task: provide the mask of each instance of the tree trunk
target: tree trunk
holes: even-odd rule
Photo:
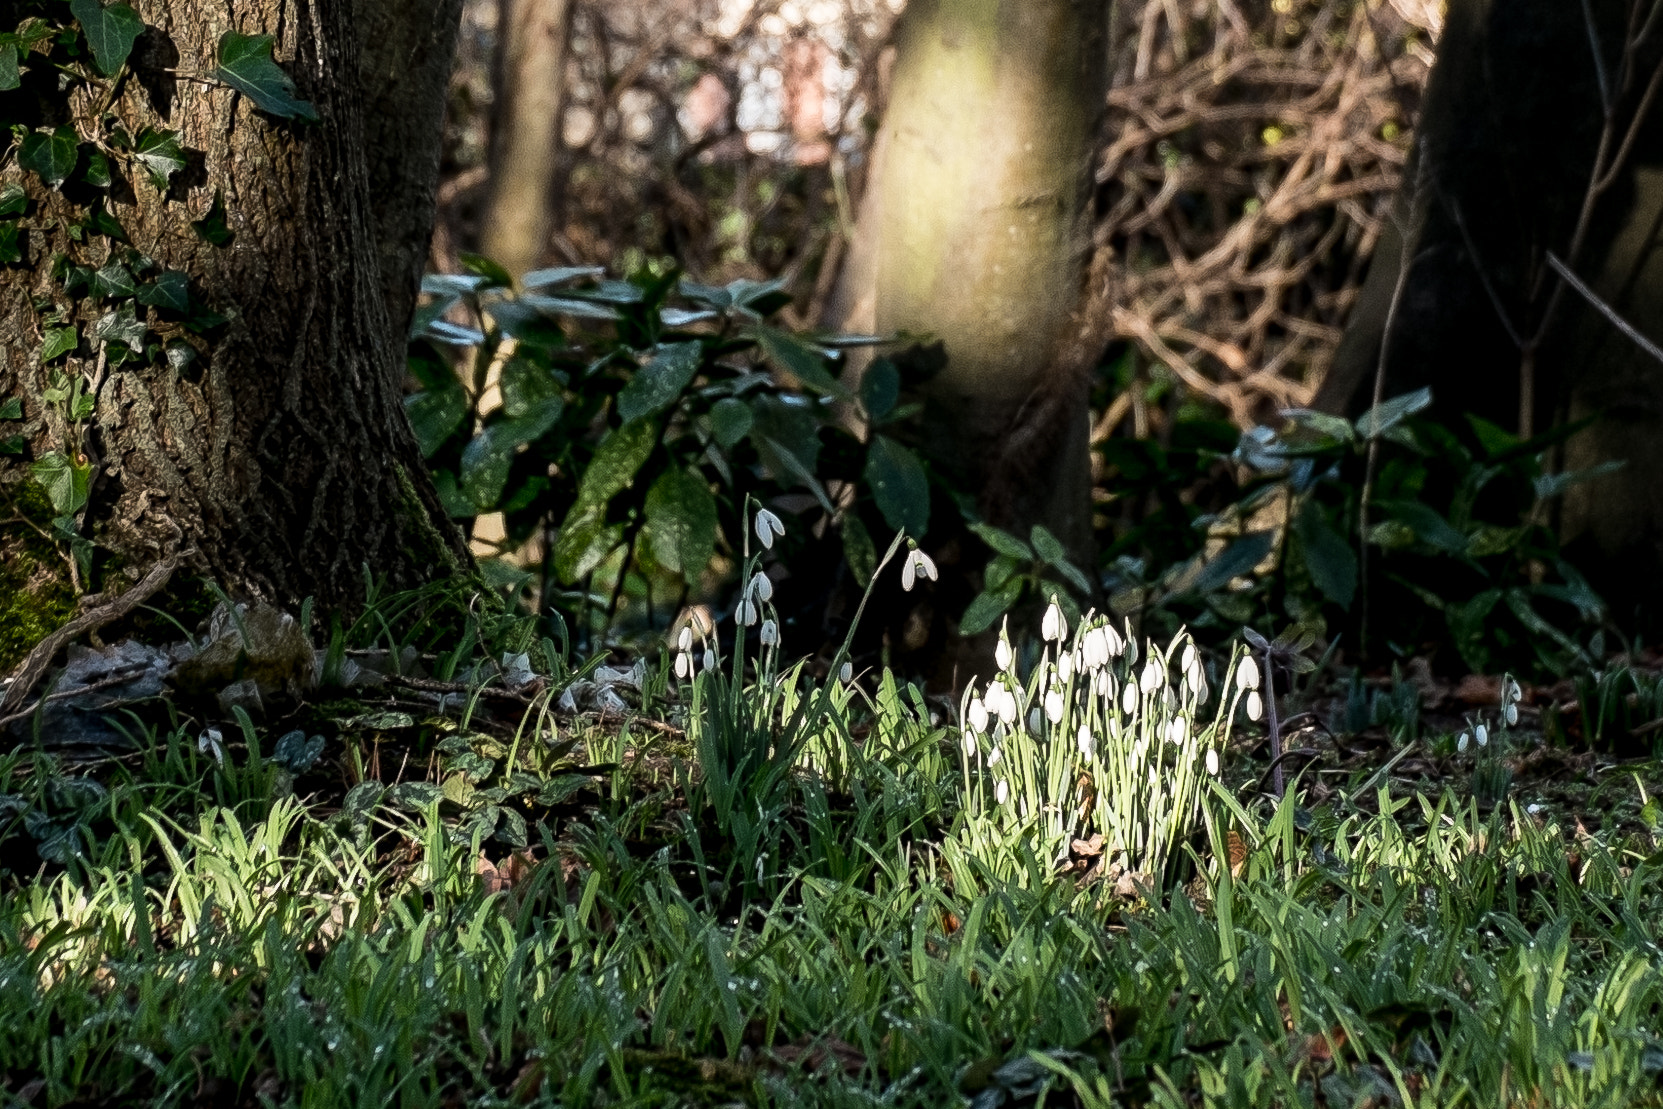
[[[1449,9],[1393,231],[1385,236],[1317,406],[1330,411],[1359,412],[1374,399],[1430,385],[1438,411],[1452,421],[1470,412],[1528,436],[1564,419],[1598,418],[1562,452],[1565,469],[1582,469],[1613,458],[1627,461],[1624,471],[1572,489],[1561,510],[1562,535],[1620,616],[1642,607],[1653,621],[1663,616],[1663,487],[1654,476],[1663,464],[1663,366],[1560,277],[1549,262],[1550,251],[1643,336],[1663,342],[1663,259],[1658,255],[1663,212],[1663,117],[1656,109],[1657,83],[1663,83],[1663,34],[1638,35],[1651,4],[1629,0],[1565,3],[1554,0],[1454,0]]]
[[[1084,368],[1067,355],[1084,286],[1091,145],[1107,79],[1103,48],[1108,5],[1100,0],[914,0],[901,19],[892,89],[861,211],[860,238],[849,255],[871,273],[869,290],[843,281],[836,297],[854,323],[867,312],[877,331],[929,335],[945,344],[947,367],[931,382],[925,452],[966,488],[978,490],[989,518],[1024,535],[1032,523],[1045,523],[1075,552],[1090,548],[1090,489]]]
[[[395,7],[322,0],[296,7],[269,0],[132,0],[145,25],[122,78],[77,80],[60,92],[53,67],[27,54],[23,88],[0,96],[0,108],[32,129],[71,126],[81,142],[74,171],[58,189],[9,158],[0,181],[26,190],[18,264],[0,271],[0,398],[21,397],[22,422],[0,426],[23,441],[22,458],[0,458],[0,488],[14,508],[5,532],[9,551],[52,515],[73,507],[68,526],[96,543],[93,589],[118,588],[167,554],[194,548],[193,566],[236,592],[292,606],[310,595],[325,607],[361,601],[363,564],[394,586],[411,586],[467,564],[467,551],[434,496],[401,406],[403,331],[389,313],[409,314],[437,166],[435,143],[401,135],[421,117],[432,123],[448,67],[454,0],[423,4],[425,26],[391,54],[360,56],[355,13],[390,51]],[[243,92],[210,79],[225,32],[276,35],[275,57],[316,112],[316,123],[269,114]],[[121,144],[140,145],[142,133],[175,131],[187,164],[160,188]],[[89,483],[83,498],[37,481],[43,460],[84,465]],[[154,295],[168,271],[188,277],[191,307]],[[49,394],[54,383],[81,382],[93,403],[86,413]],[[59,322],[76,326],[76,345],[43,363],[44,347]],[[86,183],[96,143],[109,152],[110,185]],[[73,285],[74,275],[113,265],[117,286]],[[126,341],[99,330],[96,321],[135,313]],[[373,155],[373,177],[364,154],[368,139],[405,145]],[[364,119],[368,111],[396,114],[413,105],[412,120]],[[360,72],[378,86],[362,96]],[[119,228],[92,220],[101,209]],[[130,273],[139,295],[122,290]]]
[[[498,100],[493,127],[491,194],[481,238],[482,251],[517,277],[539,265],[547,248],[552,222],[550,203],[561,143],[566,50],[570,31],[570,0],[500,0]]]

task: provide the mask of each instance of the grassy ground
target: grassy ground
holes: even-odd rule
[[[1454,790],[1429,797],[1373,764],[1299,776],[1280,806],[1252,788],[1265,774],[1234,659],[1184,661],[1169,693],[1128,653],[1105,665],[1115,690],[1046,668],[1054,654],[1013,661],[1014,726],[991,722],[967,747],[954,710],[892,680],[822,686],[768,656],[678,682],[669,659],[643,681],[644,710],[627,725],[555,711],[564,669],[550,646],[549,680],[510,695],[447,698],[388,688],[297,707],[278,725],[234,725],[213,737],[175,705],[126,716],[137,746],[122,756],[72,763],[27,744],[0,761],[0,1100],[24,1104],[670,1105],[1663,1105],[1663,856],[1655,761],[1611,773],[1603,796],[1630,815],[1596,824],[1558,806],[1528,811],[1519,794],[1489,805]],[[1165,820],[1173,835],[1157,855],[1115,849]],[[1111,780],[1133,757],[1153,757],[1154,784]],[[1075,742],[1075,713],[1100,738],[1094,751]],[[1117,715],[1125,684],[1141,690],[1137,712]],[[1533,742],[1521,734],[1506,758],[1522,766]],[[1051,688],[1069,691],[1056,721],[1044,699]],[[1449,766],[1451,736],[1423,743]],[[1206,750],[1224,758],[1219,778],[1205,774]]]

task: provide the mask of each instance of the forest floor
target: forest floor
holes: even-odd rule
[[[1343,683],[1321,673],[1281,695],[1288,791],[1278,803],[1264,730],[1243,720],[1221,741],[1222,769],[1157,873],[1136,872],[1082,814],[1061,840],[1042,834],[1048,816],[1091,800],[1067,775],[992,805],[978,777],[1002,756],[967,758],[956,710],[891,677],[825,686],[766,664],[761,681],[716,671],[678,682],[671,663],[573,668],[552,643],[519,654],[482,633],[447,655],[394,643],[329,652],[331,691],[228,713],[179,693],[111,707],[120,742],[65,747],[43,717],[0,762],[0,1102],[23,1105],[975,1105],[1663,1105],[1663,770],[1654,751],[1613,749],[1614,721],[1636,698],[1615,680],[1524,692],[1518,726],[1500,727],[1502,681]],[[995,728],[1011,758],[1045,747]],[[1206,659],[1214,685],[1230,690],[1226,660]]]

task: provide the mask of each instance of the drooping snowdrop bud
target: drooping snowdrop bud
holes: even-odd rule
[[[1075,668],[1075,660],[1072,652],[1062,652],[1057,661],[1057,673],[1060,681],[1067,683],[1073,675]]]
[[[1260,672],[1257,664],[1253,657],[1250,655],[1243,658],[1237,671],[1236,680],[1238,689],[1245,690],[1254,690],[1260,687]]]
[[[691,650],[693,641],[693,632],[690,625],[684,625],[680,632],[678,639],[678,646],[680,651],[686,652]]]
[[[759,618],[758,606],[748,597],[743,597],[736,610],[736,620],[739,625],[747,627],[755,625]]]
[[[758,510],[754,523],[755,532],[759,540],[765,549],[772,549],[775,538],[784,536],[785,530],[778,516],[764,508]]]
[[[1040,734],[1044,717],[1044,713],[1039,705],[1034,705],[1029,712],[1027,720],[1027,727],[1029,732],[1036,736]]]
[[[995,746],[990,751],[987,758],[987,764],[990,768],[999,764],[1002,760],[1002,753],[999,747]]]
[[[839,671],[839,679],[842,683],[847,684],[852,681],[853,673],[852,661],[846,660],[842,664]]]
[[[675,659],[674,668],[675,675],[679,679],[685,680],[692,676],[692,660],[687,650],[679,651]]]
[[[1192,694],[1201,695],[1204,689],[1204,674],[1199,664],[1191,666],[1184,671],[1184,680],[1185,684]]]
[[[1249,719],[1256,722],[1262,718],[1264,710],[1263,701],[1257,689],[1249,691],[1246,701],[1246,708]]]
[[[771,580],[763,571],[758,571],[751,580],[749,589],[752,596],[759,602],[767,602],[771,600],[774,590]]]
[[[1475,741],[1480,748],[1487,746],[1489,736],[1487,726],[1483,723],[1479,723],[1474,730],[1474,737]]]
[[[1505,713],[1505,718],[1509,726],[1516,726],[1519,718],[1517,703],[1509,703],[1506,708]]]
[[[1125,648],[1125,642],[1119,633],[1110,625],[1105,625],[1104,629],[1106,646],[1109,657],[1119,657]]]
[[[702,669],[706,671],[711,671],[716,668],[717,660],[716,652],[711,647],[706,647],[703,653],[702,662]]]
[[[1206,752],[1205,761],[1206,769],[1209,775],[1216,777],[1219,772],[1219,761],[1218,752],[1214,749],[1210,749]]]
[[[1163,684],[1165,675],[1160,667],[1152,657],[1146,663],[1140,675],[1139,685],[1143,693],[1148,694],[1155,692]]]
[[[1060,608],[1054,599],[1048,606],[1042,618],[1042,638],[1048,641],[1061,641],[1066,634],[1066,624]]]
[[[777,646],[779,642],[779,635],[776,621],[770,618],[762,622],[760,633],[760,642],[763,647]]]
[[[1094,751],[1095,739],[1087,725],[1081,724],[1077,734],[1077,743],[1080,754],[1086,760],[1092,759]]]
[[[1002,671],[1009,671],[1013,661],[1012,650],[1006,636],[1002,634],[995,648],[995,659],[997,667]]]
[[[1469,736],[1467,732],[1463,731],[1460,735],[1457,741],[1457,749],[1458,753],[1465,753],[1468,747],[1469,741]]]
[[[1094,686],[1094,692],[1098,697],[1111,702],[1115,696],[1116,686],[1115,677],[1105,668],[1098,673]]]
[[[962,742],[967,757],[974,757],[977,752],[977,739],[975,731],[967,728],[962,732]]]
[[[1004,780],[999,780],[996,785],[995,792],[996,805],[1004,805],[1008,799],[1009,791],[1008,782]]]
[[[1504,690],[1503,698],[1506,703],[1515,704],[1522,700],[1522,690],[1519,684],[1516,680],[1509,677]]]
[[[1124,714],[1130,716],[1136,712],[1138,705],[1138,691],[1136,686],[1129,680],[1122,690],[1121,705]]]
[[[1168,740],[1175,745],[1181,745],[1188,739],[1188,720],[1182,716],[1177,716],[1171,722],[1168,729]]]
[[[999,696],[999,703],[996,710],[997,715],[1002,722],[1008,725],[1014,724],[1018,714],[1019,707],[1013,693],[1002,683],[996,681],[989,691],[990,700],[996,688]]]
[[[1054,724],[1060,723],[1062,719],[1064,710],[1064,700],[1060,690],[1053,689],[1046,694],[1044,701],[1045,716]]]
[[[938,580],[937,568],[931,559],[922,551],[914,547],[908,551],[902,570],[902,583],[904,591],[910,592],[920,576],[925,577],[932,581]]]
[[[1193,643],[1186,644],[1181,660],[1181,670],[1188,671],[1195,667],[1197,659],[1197,652]]]
[[[988,725],[988,713],[987,706],[981,698],[974,698],[970,701],[967,711],[967,722],[971,731],[977,733],[985,732]]]

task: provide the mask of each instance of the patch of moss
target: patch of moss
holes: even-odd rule
[[[69,578],[69,570],[57,545],[27,524],[14,521],[0,530],[0,673],[12,670],[35,645],[77,614],[77,596]],[[49,502],[34,481],[23,481],[7,489],[5,499],[10,502],[10,514],[18,513],[43,527],[49,527],[52,514]]]

